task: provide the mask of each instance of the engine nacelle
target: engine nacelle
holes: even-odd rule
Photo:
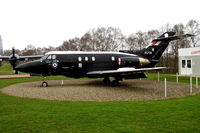
[[[120,64],[118,65],[125,67],[139,67],[144,66],[149,64],[151,62],[149,60],[141,57],[121,57],[120,60]]]

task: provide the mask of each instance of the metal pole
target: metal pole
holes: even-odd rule
[[[158,81],[160,81],[160,74],[158,70]]]
[[[61,81],[61,86],[65,85],[64,84],[64,81],[62,79]]]
[[[198,88],[198,77],[196,75],[196,88]]]
[[[190,76],[190,93],[192,93],[192,76]]]
[[[176,73],[176,83],[178,83],[178,73]]]
[[[165,97],[167,97],[167,81],[165,77],[164,81],[165,87],[164,86],[165,90]]]

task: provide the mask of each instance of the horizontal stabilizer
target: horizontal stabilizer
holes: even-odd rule
[[[183,39],[181,38],[192,37],[196,35],[188,34],[182,34],[184,35],[172,36],[159,38],[152,40],[152,42],[157,41],[161,41],[170,40],[171,41],[172,40]]]

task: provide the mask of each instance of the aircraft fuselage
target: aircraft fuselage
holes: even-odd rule
[[[78,78],[83,77],[89,77],[86,73],[93,71],[115,70],[116,70],[121,67],[132,67],[136,68],[145,67],[145,64],[146,65],[148,61],[146,59],[146,64],[145,63],[145,59],[142,58],[137,56],[137,55],[119,52],[94,52],[64,51],[53,51],[55,52],[51,52],[47,53],[44,57],[39,60],[32,61],[21,65],[18,68],[19,71],[30,73],[45,75],[64,75],[70,77]]]

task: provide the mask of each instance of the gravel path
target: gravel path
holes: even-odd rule
[[[41,82],[33,82],[23,83],[12,85],[2,89],[1,91],[6,94],[16,96],[23,97],[27,97],[43,99],[59,100],[74,101],[132,101],[151,100],[166,99],[164,96],[164,82],[140,80],[126,80],[122,82],[120,86],[116,87],[107,86],[103,84],[101,80],[95,79],[96,80],[90,79],[84,80],[64,80],[64,84],[62,87],[60,84],[61,81],[57,80],[52,81],[48,81],[50,87],[40,87]],[[189,92],[189,84],[182,83],[168,82],[168,94],[167,98],[173,98],[182,97],[190,95]],[[193,95],[199,93],[200,89],[196,89],[193,85]]]

